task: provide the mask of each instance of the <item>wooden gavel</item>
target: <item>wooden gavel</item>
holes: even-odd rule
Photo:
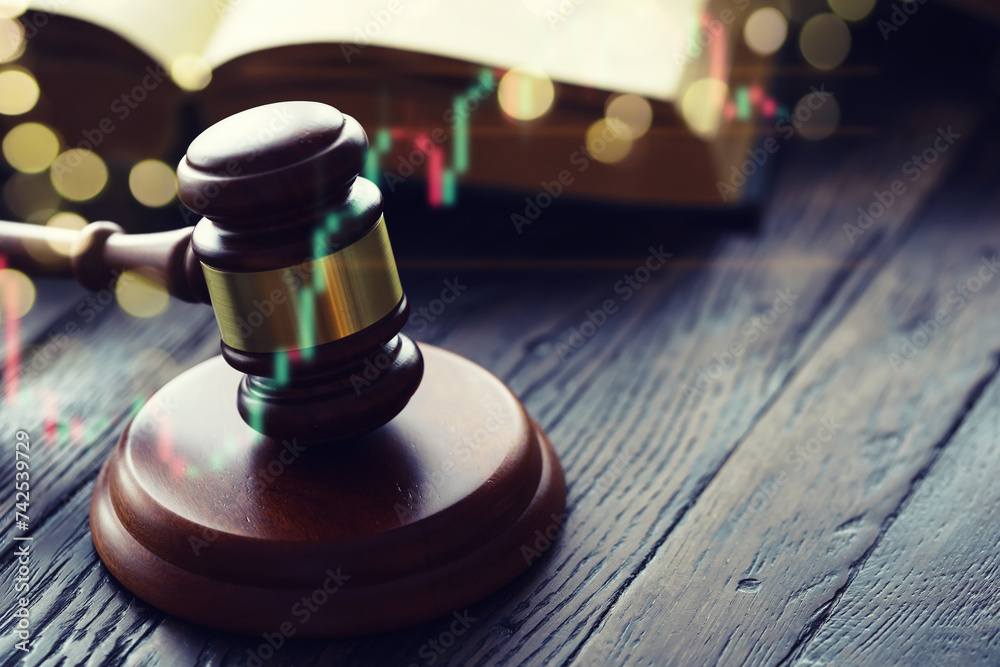
[[[549,441],[503,382],[466,359],[399,334],[409,314],[385,228],[382,193],[359,175],[368,143],[360,124],[331,107],[313,102],[287,102],[250,109],[215,124],[194,140],[177,170],[180,201],[203,217],[193,229],[129,236],[113,223],[96,222],[77,232],[0,222],[0,250],[11,265],[31,272],[70,273],[91,290],[105,287],[116,271],[135,270],[158,282],[179,299],[212,304],[220,327],[222,354],[190,369],[163,386],[132,419],[97,479],[90,506],[90,526],[97,552],[113,575],[140,598],[184,618],[219,629],[290,636],[335,636],[382,631],[429,619],[466,606],[511,581],[548,550],[561,530],[566,488],[559,461]],[[32,242],[72,243],[71,257],[52,266],[40,266],[29,252]],[[198,476],[176,474],[177,459]]]
[[[315,443],[336,441],[375,429],[399,413],[420,383],[423,365],[419,350],[409,338],[398,334],[408,317],[408,303],[401,289],[384,222],[382,193],[372,182],[359,178],[368,143],[360,124],[325,104],[303,103],[262,106],[228,119],[222,131],[206,132],[194,141],[178,168],[179,197],[186,206],[204,217],[196,227],[161,233],[130,236],[112,222],[94,222],[80,232],[0,221],[0,250],[11,266],[32,273],[71,273],[83,286],[96,291],[108,285],[118,271],[137,270],[183,301],[213,303],[221,332],[223,355],[232,367],[248,374],[237,395],[240,413],[264,434]],[[68,258],[54,265],[34,260],[30,243],[61,243],[72,248]],[[376,358],[386,379],[376,387],[358,380]],[[268,134],[268,150],[232,146],[242,137],[256,137]],[[288,355],[286,372],[280,380],[275,373],[277,354],[307,348],[310,354]]]

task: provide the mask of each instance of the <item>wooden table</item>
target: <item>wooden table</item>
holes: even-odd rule
[[[468,287],[435,321],[411,322],[412,336],[468,356],[506,380],[549,434],[563,461],[569,486],[568,513],[558,538],[513,585],[449,618],[376,637],[337,641],[288,640],[265,665],[701,664],[1000,664],[1000,265],[1000,174],[996,167],[1000,137],[979,102],[941,98],[898,107],[876,131],[854,133],[816,145],[793,141],[784,146],[774,194],[757,230],[686,241],[649,225],[622,236],[635,241],[630,251],[598,260],[563,257],[556,261],[414,259],[401,252],[402,279],[415,310],[437,298],[447,278]],[[3,479],[13,479],[15,429],[31,434],[31,664],[244,665],[265,640],[213,632],[165,615],[135,598],[112,579],[93,551],[86,514],[96,474],[138,401],[182,370],[217,353],[218,333],[209,309],[173,302],[163,317],[140,321],[111,306],[97,313],[82,291],[63,282],[39,280],[37,306],[18,323],[20,340],[46,350],[25,349],[17,391],[0,405]],[[950,127],[960,136],[913,182],[903,164]],[[673,257],[628,297],[620,286],[660,246]],[[897,179],[906,187],[866,229],[844,230],[885,193]],[[18,566],[10,539],[3,543],[2,581],[13,582]],[[3,485],[3,530],[13,536],[13,484]],[[0,641],[3,665],[18,662],[8,621]],[[581,326],[609,299],[616,306],[598,327]],[[4,585],[5,619],[16,602],[11,586]],[[55,336],[73,322],[78,328],[71,342]]]

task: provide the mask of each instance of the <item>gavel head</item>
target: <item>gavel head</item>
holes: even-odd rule
[[[416,344],[399,333],[408,316],[408,304],[400,284],[385,225],[382,194],[374,183],[358,176],[366,157],[368,141],[359,123],[330,106],[313,102],[285,102],[248,109],[211,126],[193,141],[177,169],[180,201],[202,218],[194,230],[191,246],[203,269],[222,338],[222,352],[228,364],[245,373],[237,398],[240,414],[249,425],[267,436],[317,444],[350,437],[378,428],[401,411],[420,383],[424,365]]]

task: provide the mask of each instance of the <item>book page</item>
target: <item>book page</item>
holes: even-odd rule
[[[220,18],[219,7],[209,0],[169,0],[171,2],[122,0],[31,0],[28,5],[35,10],[65,15],[87,21],[117,33],[157,60],[167,69],[181,56],[202,54]]]
[[[669,100],[675,98],[687,60],[684,56],[706,5],[706,0],[447,0],[353,0],[344,3],[327,0],[286,0],[280,4],[267,0],[216,0],[224,9],[218,26],[205,51],[205,59],[214,67],[243,54],[285,44],[334,42],[363,48],[366,43],[450,57],[505,69],[517,66],[535,66],[557,81]]]

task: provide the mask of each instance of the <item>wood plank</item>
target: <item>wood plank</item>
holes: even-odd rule
[[[106,664],[103,659],[121,656],[133,645],[141,641],[151,624],[160,621],[165,615],[138,600],[115,582],[100,562],[91,542],[85,511],[93,485],[91,481],[78,489],[51,517],[43,531],[38,531],[31,545],[32,586],[30,591],[31,649],[25,658],[25,664]],[[13,638],[6,632],[0,643],[5,664],[17,664],[21,653],[13,649]],[[4,568],[4,576],[13,579],[12,565]],[[5,596],[4,602],[10,610],[14,605],[13,600]],[[114,608],[113,617],[106,612]]]
[[[810,639],[800,647],[791,663],[799,666],[827,664],[834,655],[837,661],[852,664],[913,664],[1000,665],[1000,529],[1000,434],[1000,382],[994,380],[929,470],[909,500],[836,601],[829,616]]]
[[[57,664],[66,659],[76,662],[86,656],[111,661],[137,643],[143,648],[136,655],[142,664],[183,664],[205,650],[224,653],[247,639],[211,631],[168,617],[135,598],[112,579],[96,557],[87,527],[89,499],[94,477],[116,440],[125,420],[132,412],[137,391],[143,396],[184,368],[218,352],[218,333],[209,309],[174,302],[168,315],[153,321],[139,321],[113,308],[81,329],[82,348],[69,348],[52,362],[38,378],[26,378],[25,395],[46,394],[62,398],[58,406],[60,416],[107,414],[107,425],[84,442],[73,443],[71,435],[58,429],[51,440],[39,439],[46,416],[41,405],[25,401],[0,405],[0,418],[32,433],[36,446],[32,463],[32,526],[38,548],[34,553],[32,580],[40,592],[38,602],[31,605],[37,649],[32,652],[32,664]],[[428,304],[441,293],[443,277],[437,274],[411,277],[416,308]],[[427,337],[435,338],[463,312],[460,307],[450,307],[426,327]],[[473,310],[478,301],[496,296],[473,281],[457,303]],[[131,363],[139,352],[152,346],[170,354],[171,359],[154,354],[138,367]],[[104,359],[100,391],[94,391],[94,357]],[[52,326],[62,332],[64,322],[80,319],[74,307]],[[17,563],[13,559],[3,567],[4,576],[13,578]],[[13,590],[4,589],[4,605],[13,608]],[[7,541],[3,547],[7,552],[18,546]],[[226,645],[219,649],[209,648],[221,641]],[[88,600],[97,600],[97,606],[87,607]],[[172,648],[163,650],[163,641]]]
[[[534,342],[536,375],[507,377],[559,447],[570,484],[570,515],[561,540],[518,584],[519,590],[508,590],[472,610],[481,620],[460,643],[439,658],[455,664],[560,663],[568,659],[655,549],[783,384],[865,285],[898,240],[932,182],[920,182],[875,231],[848,245],[840,225],[856,208],[842,192],[870,192],[889,183],[901,165],[896,156],[927,140],[919,130],[904,124],[897,128],[906,139],[896,144],[853,144],[842,153],[826,154],[822,166],[798,164],[796,173],[786,173],[759,239],[730,238],[713,256],[716,266],[712,270],[687,272],[662,288],[653,285],[629,304],[624,327],[602,330],[564,365],[553,354],[553,343],[567,339],[566,326],[579,325],[583,312],[571,313],[543,339]],[[725,374],[694,401],[682,389],[741,333],[741,325],[771,306],[776,290],[792,287],[801,298],[788,318],[779,318],[739,361],[739,369]],[[421,661],[418,648],[448,629],[446,622],[422,630],[399,650],[372,644],[352,652],[363,662]],[[813,268],[797,260],[822,255]],[[815,182],[830,184],[817,191]]]
[[[829,615],[830,605],[908,497],[914,480],[922,476],[997,370],[994,333],[1000,320],[1000,280],[985,283],[972,298],[956,297],[955,287],[973,277],[1000,246],[1000,230],[992,223],[998,197],[970,199],[969,171],[956,176],[953,186],[921,215],[921,223],[832,333],[782,389],[779,397],[745,438],[690,511],[608,612],[577,656],[584,665],[652,660],[665,664],[757,664],[778,662]],[[918,340],[914,359],[901,364],[889,355],[903,352],[902,337]],[[924,345],[919,333],[921,325],[942,313],[942,322]],[[979,153],[987,156],[997,147],[993,141]]]
[[[32,515],[41,527],[35,537],[46,549],[36,552],[35,561],[45,567],[37,576],[49,601],[31,609],[41,628],[40,658],[46,663],[87,655],[115,656],[126,640],[114,634],[109,643],[106,628],[122,615],[145,608],[149,619],[140,627],[133,627],[128,642],[142,640],[143,664],[155,657],[169,665],[189,654],[162,651],[159,642],[183,640],[173,648],[190,647],[193,636],[218,642],[217,634],[175,619],[168,618],[132,597],[114,581],[97,561],[87,528],[87,511],[92,481],[133,407],[128,389],[135,383],[123,381],[137,370],[126,363],[138,349],[157,344],[170,353],[178,363],[155,367],[144,365],[141,370],[161,380],[198,361],[217,351],[217,332],[207,309],[179,304],[185,312],[154,322],[139,322],[117,311],[109,311],[108,321],[95,322],[93,331],[83,331],[81,337],[94,356],[101,355],[108,360],[104,367],[107,385],[98,392],[84,391],[91,379],[87,356],[73,350],[54,363],[43,379],[62,378],[62,383],[47,388],[71,399],[59,406],[62,413],[90,413],[102,410],[112,413],[110,421],[95,440],[73,446],[60,431],[53,441],[42,446],[41,467],[32,469],[36,492],[32,504]],[[481,301],[492,305],[501,286],[461,279],[469,288],[452,307],[428,324],[424,338],[437,339],[466,311],[473,312]],[[98,622],[80,624],[79,586],[68,586],[82,576],[118,593],[102,601]],[[408,276],[415,309],[426,305],[440,294],[445,276],[437,273],[425,276]],[[3,407],[32,433],[39,433],[38,411],[22,405]],[[223,634],[232,647],[248,640]],[[514,311],[514,300],[509,294],[502,309]],[[5,602],[12,603],[12,591],[6,590]],[[13,577],[13,562],[4,574]],[[50,516],[53,503],[58,516]],[[144,392],[155,388],[147,383]],[[74,451],[85,446],[86,452]]]
[[[516,345],[506,345],[510,368],[520,363],[532,366],[533,375],[501,372],[521,394],[529,396],[528,405],[553,435],[569,472],[572,513],[563,541],[519,585],[521,593],[506,591],[472,609],[479,620],[466,639],[439,657],[454,663],[548,661],[569,655],[579,635],[643,559],[643,549],[656,543],[656,529],[664,531],[706,474],[725,457],[727,450],[768,399],[759,385],[744,385],[707,398],[732,407],[733,422],[724,426],[734,439],[709,437],[716,424],[703,420],[693,426],[677,416],[684,398],[676,377],[691,377],[731,340],[732,331],[761,308],[761,302],[738,289],[745,280],[788,286],[789,273],[800,279],[792,284],[806,284],[805,307],[789,322],[774,325],[778,330],[742,361],[773,388],[796,363],[796,345],[810,345],[811,337],[826,325],[814,315],[838,301],[829,292],[852,295],[852,284],[835,255],[825,255],[814,273],[793,260],[816,248],[834,247],[840,231],[815,239],[820,220],[836,219],[836,209],[823,218],[831,200],[816,200],[811,224],[797,227],[802,211],[793,216],[779,207],[763,241],[734,240],[717,255],[720,267],[711,272],[685,274],[662,288],[653,285],[628,305],[639,314],[626,311],[615,319],[627,319],[623,328],[605,328],[563,366],[553,354],[554,343],[566,338],[566,326],[579,325],[582,311],[567,313],[545,336],[532,340],[525,355]],[[360,663],[423,662],[419,652],[449,628],[447,620],[375,643],[359,643],[350,655]],[[504,340],[508,335],[502,322],[482,321],[471,336],[459,331],[455,338],[469,355],[481,354],[480,335]],[[648,506],[627,495],[630,489],[662,488],[688,487],[669,498],[668,507]],[[818,175],[814,172],[788,184],[786,207],[802,206],[815,195],[802,185]],[[900,223],[919,202],[911,199],[887,225],[889,232],[900,232]],[[691,455],[691,441],[700,436],[714,445],[701,459]],[[876,165],[885,155],[875,150],[855,158],[857,164]],[[676,439],[688,450],[663,452],[662,442]],[[719,323],[719,313],[734,313],[728,328]],[[861,175],[863,189],[880,178]],[[871,268],[881,260],[869,245]],[[866,256],[862,254],[845,261],[851,266]],[[846,281],[831,289],[831,276]],[[889,246],[892,233],[877,238]],[[671,465],[682,463],[671,478]],[[610,294],[615,277],[604,288]],[[636,450],[647,447],[648,457]],[[666,405],[663,416],[655,408]]]
[[[922,125],[903,125],[887,143],[847,143],[832,151],[842,165],[834,174],[826,162],[788,174],[760,239],[731,238],[712,256],[718,264],[660,274],[619,310],[580,351],[560,361],[554,346],[567,341],[568,331],[610,296],[621,270],[557,277],[546,274],[489,277],[465,301],[425,334],[489,367],[528,399],[528,407],[552,435],[571,481],[571,516],[562,540],[519,581],[470,611],[478,619],[465,637],[437,658],[459,663],[566,659],[675,522],[782,385],[868,281],[864,278],[899,241],[913,212],[945,171],[944,160],[853,247],[842,240],[839,224],[852,210],[840,194],[845,188],[863,192],[885,186],[899,167],[897,152],[937,121],[970,122],[969,115],[951,107],[920,113]],[[447,631],[450,621],[442,620],[375,639],[331,643],[291,642],[279,653],[282,661],[301,662],[324,655],[355,664],[424,662],[429,645]],[[788,318],[778,319],[740,361],[740,371],[726,373],[692,410],[682,388],[738,335],[740,325],[770,306],[774,291],[796,285],[800,299]],[[188,642],[204,636],[188,625],[184,632],[162,631],[155,613],[132,649],[134,656],[168,655],[170,645],[189,656]],[[48,661],[74,660],[83,648],[95,645],[89,633],[101,631],[98,623],[71,642],[71,622],[44,619],[63,639]],[[261,639],[220,636],[198,650],[223,655],[225,663],[245,661],[245,649],[259,646]],[[115,597],[99,612],[108,628],[125,609],[125,603]],[[128,400],[117,392],[102,397],[82,396],[78,400],[94,408]],[[94,474],[111,441],[75,472],[80,479]],[[73,494],[78,522],[86,522],[84,498]],[[438,278],[409,292],[432,296]],[[830,188],[816,193],[810,185],[827,177]],[[54,527],[46,537],[69,549]],[[192,345],[175,331],[174,345]],[[65,384],[68,394],[81,388]]]

